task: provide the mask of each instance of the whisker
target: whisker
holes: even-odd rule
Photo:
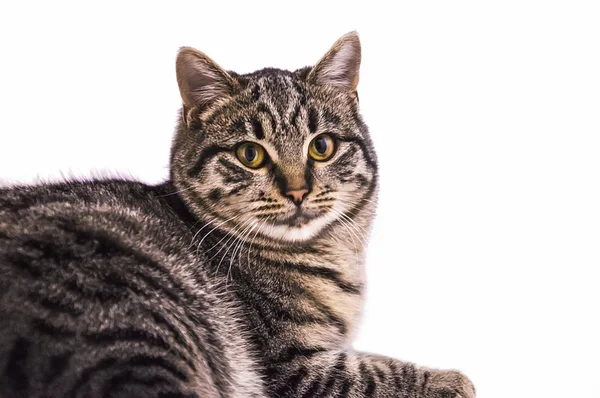
[[[239,238],[232,234],[230,238],[225,243],[210,260],[220,253],[223,248],[227,246],[227,249],[221,258],[218,265],[217,266],[215,273],[218,273],[218,271],[225,257],[231,248]],[[241,229],[244,228],[249,219],[247,219],[242,225],[233,229],[230,233]],[[229,243],[233,238],[234,240],[230,246]]]
[[[226,277],[226,288],[227,286],[228,280],[231,273],[231,270],[236,256],[236,252],[239,253],[238,249],[239,250],[241,250],[241,245],[243,245],[246,234],[246,233],[249,229],[255,225],[254,221],[250,221],[249,225],[243,230],[232,246],[235,245],[230,260],[229,268]],[[239,242],[235,246],[236,241]],[[224,256],[228,253],[226,252]]]
[[[338,219],[343,227],[350,233],[350,237],[354,245],[354,251],[356,262],[356,266],[358,269],[360,263],[358,253],[358,248],[356,244],[356,242],[352,236],[353,233],[348,226],[342,219]],[[334,213],[338,214],[342,214],[338,210],[334,210]],[[360,247],[364,249],[364,245]],[[359,237],[355,235],[357,238]]]
[[[201,244],[205,237],[217,228],[225,223],[234,219],[238,217],[239,216],[234,216],[220,223],[210,231],[209,232],[208,234],[203,237],[199,244]],[[199,233],[205,228],[211,225],[211,224],[212,223],[208,222],[196,232],[192,238],[191,243],[190,241],[190,246],[192,245],[194,240]]]
[[[363,238],[363,242],[369,234],[367,230],[350,217],[348,215],[344,214],[341,212],[339,212],[339,215],[349,222],[353,227],[356,232],[360,234]],[[359,228],[364,232],[362,233],[357,229]]]
[[[250,243],[247,256],[247,266],[250,270],[251,269],[250,264],[250,255],[252,248],[253,243],[256,238],[256,237],[260,230],[261,231],[266,224],[266,223],[262,222],[264,223],[258,223],[259,227],[255,233]]]
[[[157,195],[157,197],[165,197],[170,196],[184,192],[190,190],[195,189],[195,187],[189,187],[177,191],[166,194],[161,195]]]
[[[220,223],[212,229],[206,234],[203,237],[197,245],[196,248],[196,256],[198,256],[199,252],[199,251],[204,240],[213,232],[222,225],[239,217],[239,215],[237,216],[231,217],[231,218]],[[206,252],[209,252],[213,249],[216,245],[215,245]]]
[[[367,231],[364,227],[359,224],[345,213],[341,213],[342,216],[349,220],[358,227],[361,228],[365,235],[369,236],[369,231]],[[339,200],[339,202],[347,206],[350,206],[350,204],[343,200]]]
[[[229,235],[231,235],[224,245],[220,247],[218,251],[209,259],[209,261],[213,259],[215,257],[223,250],[224,246],[228,244],[235,236],[235,232],[242,228],[249,221],[248,217],[241,225],[237,225],[223,237],[214,245],[207,251],[208,253],[221,244],[222,241],[226,239]]]

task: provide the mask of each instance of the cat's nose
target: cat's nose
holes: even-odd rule
[[[285,195],[293,201],[296,205],[300,205],[308,193],[310,191],[306,188],[303,188],[299,189],[290,189],[286,190]]]

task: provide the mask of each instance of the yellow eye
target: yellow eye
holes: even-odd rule
[[[309,146],[309,154],[311,158],[317,161],[327,161],[332,157],[335,152],[336,147],[334,139],[330,136],[326,134],[321,134],[312,140]]]
[[[265,157],[265,151],[263,147],[255,143],[251,142],[246,142],[239,145],[235,152],[237,156],[241,163],[250,168],[259,168],[264,165]]]

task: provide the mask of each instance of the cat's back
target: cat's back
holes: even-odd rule
[[[201,253],[194,252],[190,230],[156,188],[133,182],[107,181],[103,182],[69,183],[0,189],[0,370],[0,396],[147,396],[166,394],[195,394],[199,396],[235,396],[242,387],[258,392],[256,376],[236,369],[232,354],[240,355],[242,364],[251,368],[243,340],[238,336],[227,336],[236,328],[235,309],[217,282],[203,270]]]

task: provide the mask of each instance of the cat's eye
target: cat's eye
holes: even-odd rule
[[[251,142],[245,142],[238,146],[235,152],[237,157],[241,163],[250,168],[259,168],[263,166],[266,157],[264,148],[258,144]]]
[[[336,149],[335,141],[330,135],[326,134],[321,134],[314,138],[311,142],[309,146],[309,154],[311,158],[317,161],[326,161],[330,159],[334,154]]]

